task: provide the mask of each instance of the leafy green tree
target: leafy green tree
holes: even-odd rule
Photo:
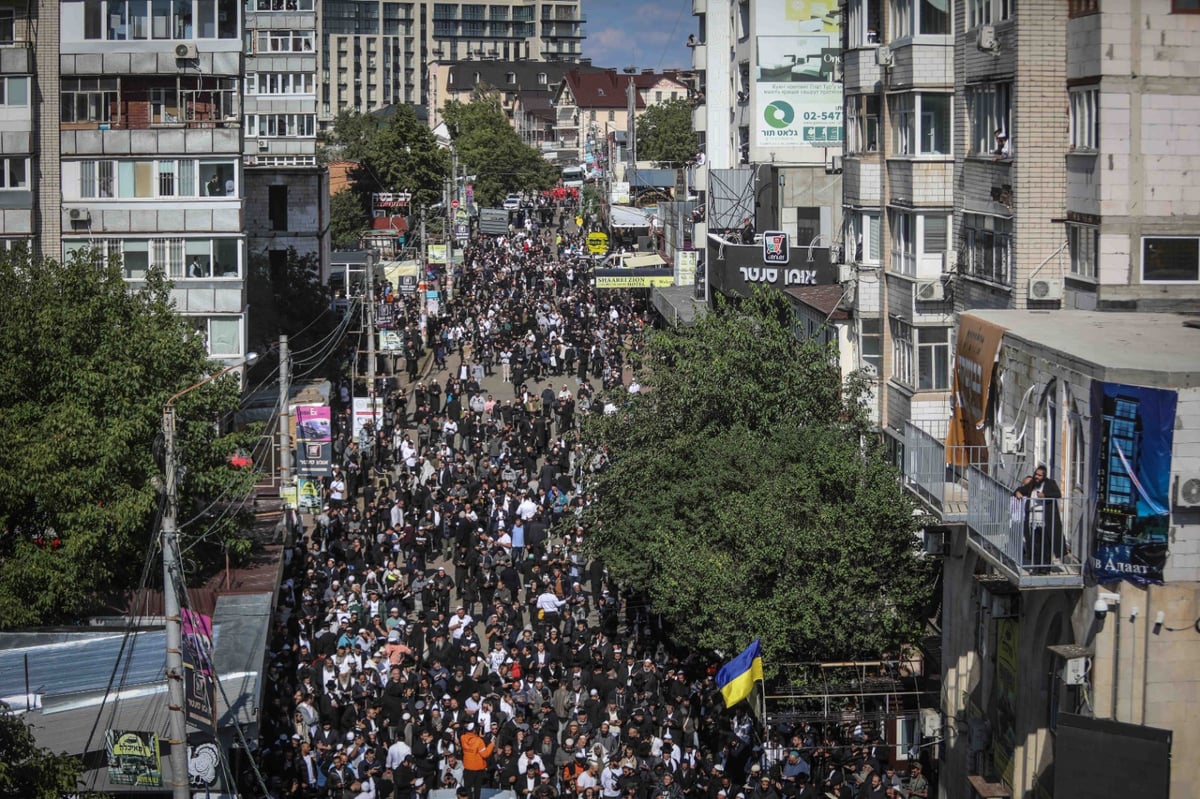
[[[381,123],[376,116],[357,113],[343,113],[336,118],[331,139],[343,158],[357,162],[358,166],[351,173],[355,191],[364,197],[361,207],[366,207],[365,199],[372,192],[410,192],[413,196],[413,208],[426,208],[441,201],[445,179],[449,173],[450,156],[439,146],[432,132],[417,117],[413,107],[399,104],[390,120]]]
[[[54,799],[76,793],[80,786],[81,765],[79,759],[63,754],[56,754],[47,748],[38,746],[31,729],[20,716],[12,712],[7,705],[0,703],[0,796],[27,799]]]
[[[617,581],[643,589],[680,643],[732,653],[760,634],[769,663],[876,657],[914,639],[929,593],[928,571],[918,552],[912,505],[866,422],[859,380],[843,381],[832,353],[812,340],[796,340],[785,299],[763,291],[736,307],[723,307],[702,317],[695,326],[650,333],[638,371],[647,393],[613,399],[622,406],[615,415],[588,419],[585,432],[592,445],[606,448],[612,464],[598,475],[588,541]]]
[[[171,306],[168,281],[155,269],[138,288],[124,283],[118,259],[106,263],[90,250],[61,263],[17,253],[0,254],[0,277],[7,289],[5,313],[0,315],[0,392],[7,398],[5,414],[0,415],[0,626],[11,627],[69,619],[89,610],[109,592],[135,587],[155,533],[160,444],[161,410],[167,398],[212,373],[204,342]],[[179,507],[189,509],[229,487],[241,489],[248,477],[224,461],[238,442],[216,434],[213,423],[236,406],[239,385],[233,376],[218,380],[178,400],[178,435],[183,473]],[[192,528],[184,528],[184,543],[192,543]]]
[[[342,159],[355,161],[370,157],[375,139],[381,129],[380,118],[376,115],[353,111],[343,111],[335,118],[330,131],[324,135],[324,148],[327,153],[327,160]]]
[[[474,182],[476,202],[483,206],[497,206],[507,194],[515,191],[544,190],[553,187],[558,177],[558,170],[544,159],[539,151],[523,142],[506,117],[500,92],[482,85],[473,91],[470,102],[450,101],[443,111],[443,117],[449,130],[461,164],[467,173],[477,176]]]
[[[339,250],[354,249],[360,245],[362,232],[367,228],[368,216],[364,208],[362,195],[352,189],[343,189],[331,197],[330,210],[330,226],[332,247]]]
[[[692,126],[692,107],[686,99],[680,98],[649,106],[638,118],[636,124],[637,153],[639,160],[651,160],[659,168],[680,168],[697,153],[698,141]]]

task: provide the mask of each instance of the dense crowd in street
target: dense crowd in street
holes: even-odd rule
[[[624,388],[627,361],[647,323],[646,308],[627,292],[596,292],[577,238],[561,229],[530,230],[474,242],[435,316],[377,285],[377,300],[393,298],[407,349],[402,376],[380,384],[386,397],[384,416],[360,438],[351,434],[349,408],[336,408],[335,466],[325,486],[325,506],[296,531],[270,648],[270,701],[261,714],[260,770],[275,797],[477,799],[499,789],[526,799],[799,799],[928,795],[920,770],[901,782],[879,742],[800,722],[757,732],[747,711],[727,712],[714,686],[715,655],[673,651],[660,640],[658,623],[639,596],[609,582],[603,565],[585,554],[590,475],[605,468],[605,458],[584,450],[575,435],[581,415],[597,412],[601,388]],[[419,368],[423,351],[433,358],[424,375]]]

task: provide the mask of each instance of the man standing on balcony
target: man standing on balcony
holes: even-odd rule
[[[1023,566],[1045,567],[1061,561],[1065,554],[1061,525],[1061,490],[1056,481],[1048,477],[1046,465],[1039,465],[1035,471],[1032,480],[1028,479],[1014,492],[1014,496],[1022,500],[1024,507],[1024,543],[1025,549]]]

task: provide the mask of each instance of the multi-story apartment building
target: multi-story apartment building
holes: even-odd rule
[[[944,557],[941,655],[943,727],[935,742],[941,796],[1176,795],[1191,791],[1200,742],[1187,722],[1200,698],[1193,676],[1173,665],[1200,656],[1194,641],[1170,632],[1191,623],[1200,585],[1196,507],[1200,504],[1194,330],[1177,315],[1128,311],[1195,311],[1200,296],[1200,190],[1187,181],[1199,153],[1192,125],[1200,95],[1195,86],[1200,18],[1192,4],[1168,0],[1146,3],[851,0],[845,6],[846,134],[843,259],[855,284],[857,363],[878,374],[877,414],[912,490],[941,522],[927,530],[932,549]],[[1140,746],[1143,782],[1124,783],[1115,763]],[[1044,487],[1043,496],[1019,490],[1026,484]]]
[[[0,239],[29,241],[37,253],[60,258],[86,246],[122,256],[126,278],[135,285],[151,267],[161,267],[174,282],[173,297],[179,310],[205,338],[213,357],[232,360],[244,357],[246,332],[245,289],[246,249],[243,219],[242,116],[242,5],[234,0],[186,0],[172,3],[69,0],[62,2],[0,4],[0,78],[4,90],[0,120],[5,186],[0,189]]]
[[[367,3],[360,0],[327,0],[318,4],[320,73],[319,125],[327,127],[338,114],[346,110],[371,111],[393,103],[428,104],[436,102],[428,94],[437,84],[430,79],[432,63],[476,60],[577,62],[582,55],[583,23],[579,0],[536,2],[528,0],[494,0],[488,3],[440,3],[388,0]]]
[[[322,266],[328,263],[328,172],[317,163],[317,19],[313,0],[258,0],[246,6],[246,42],[244,120],[245,202],[249,259],[266,259],[276,273],[290,248],[302,255],[315,255]]]

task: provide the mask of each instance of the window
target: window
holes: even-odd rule
[[[994,24],[1011,18],[1014,0],[968,0],[967,8],[968,16],[968,28],[972,29],[984,24]]]
[[[312,11],[314,6],[313,0],[257,0],[256,5],[256,10],[260,12],[283,11]]]
[[[950,33],[950,18],[949,0],[894,0],[891,7],[892,15],[892,38],[897,39],[919,35],[946,35]]]
[[[916,329],[917,343],[917,390],[927,390],[944,391],[949,389],[949,376],[950,352],[949,339],[950,327],[924,327]]]
[[[890,318],[890,328],[892,339],[892,369],[891,378],[905,385],[911,386],[913,382],[913,327],[904,320],[897,318]]]
[[[217,185],[233,190],[234,162],[200,162],[193,159],[171,159],[153,161],[105,160],[63,161],[63,192],[66,199],[187,197],[208,196],[210,187]],[[198,174],[218,175],[216,184],[199,185]],[[224,196],[223,188],[219,193]]]
[[[971,118],[971,153],[977,155],[987,155],[999,154],[999,143],[997,139],[997,132],[1010,136],[1011,106],[1011,84],[1007,83],[974,85],[968,89],[967,100]]]
[[[11,8],[0,8],[0,45],[10,45],[14,43],[15,39],[15,11]]]
[[[945,155],[950,153],[950,120],[951,94],[909,93],[894,95],[888,99],[892,106],[893,136],[893,153],[897,155],[913,155],[930,154]]]
[[[175,87],[168,88],[150,88],[150,125],[169,125],[182,124],[183,120],[179,105],[179,93]]]
[[[110,123],[113,119],[112,114],[117,102],[118,78],[108,79],[63,79],[61,83],[60,105],[61,121],[65,123]]]
[[[845,214],[846,240],[848,248],[847,255],[854,263],[878,264],[880,260],[881,246],[880,216],[878,211],[847,211]]]
[[[265,73],[248,73],[246,79],[246,94],[270,95],[289,94],[313,94],[315,90],[315,74],[306,72],[298,73]]]
[[[288,187],[284,185],[269,186],[269,214],[272,230],[279,231],[288,231]]]
[[[258,32],[258,53],[279,52],[309,52],[313,51],[314,32],[302,30],[267,30]]]
[[[171,279],[178,279],[188,276],[184,270],[184,238],[163,238],[150,240],[150,263],[152,267],[160,269]]]
[[[1171,13],[1200,13],[1200,0],[1172,0],[1171,5]]]
[[[915,217],[913,213],[897,211],[889,211],[892,249],[892,269],[898,273],[910,276],[916,276],[916,266]]]
[[[860,322],[860,331],[859,344],[861,363],[861,367],[876,377],[882,372],[882,325],[879,317],[861,317]]]
[[[1099,0],[1069,0],[1068,5],[1068,17],[1073,18],[1098,13],[1099,11]]]
[[[246,136],[271,137],[310,137],[315,135],[315,115],[297,114],[267,114],[263,115],[246,115]]]
[[[548,85],[548,78],[547,73],[541,72],[537,74],[536,80],[539,85]]]
[[[1200,282],[1200,238],[1192,237],[1147,237],[1142,239],[1142,282]]]
[[[878,152],[879,148],[880,96],[873,95],[852,95],[847,98],[846,106],[847,122],[846,128],[848,153]]]
[[[29,77],[0,77],[0,106],[8,106],[12,107],[29,105]]]
[[[1012,286],[1012,220],[988,215],[964,213],[962,219],[965,262],[958,265],[969,274],[998,284]]]
[[[0,190],[29,189],[30,158],[21,156],[0,158]]]
[[[241,333],[242,323],[238,317],[197,317],[188,318],[196,334],[204,339],[209,356],[224,357],[241,356]]]
[[[1099,244],[1099,227],[1069,223],[1066,228],[1070,258],[1070,271],[1072,275],[1093,279],[1097,277],[1097,263]]]
[[[853,47],[874,46],[880,44],[880,7],[883,0],[850,0],[847,11],[849,46]]]
[[[1099,88],[1093,86],[1071,90],[1070,95],[1070,111],[1069,115],[1071,144],[1073,151],[1097,151],[1099,143]]]

